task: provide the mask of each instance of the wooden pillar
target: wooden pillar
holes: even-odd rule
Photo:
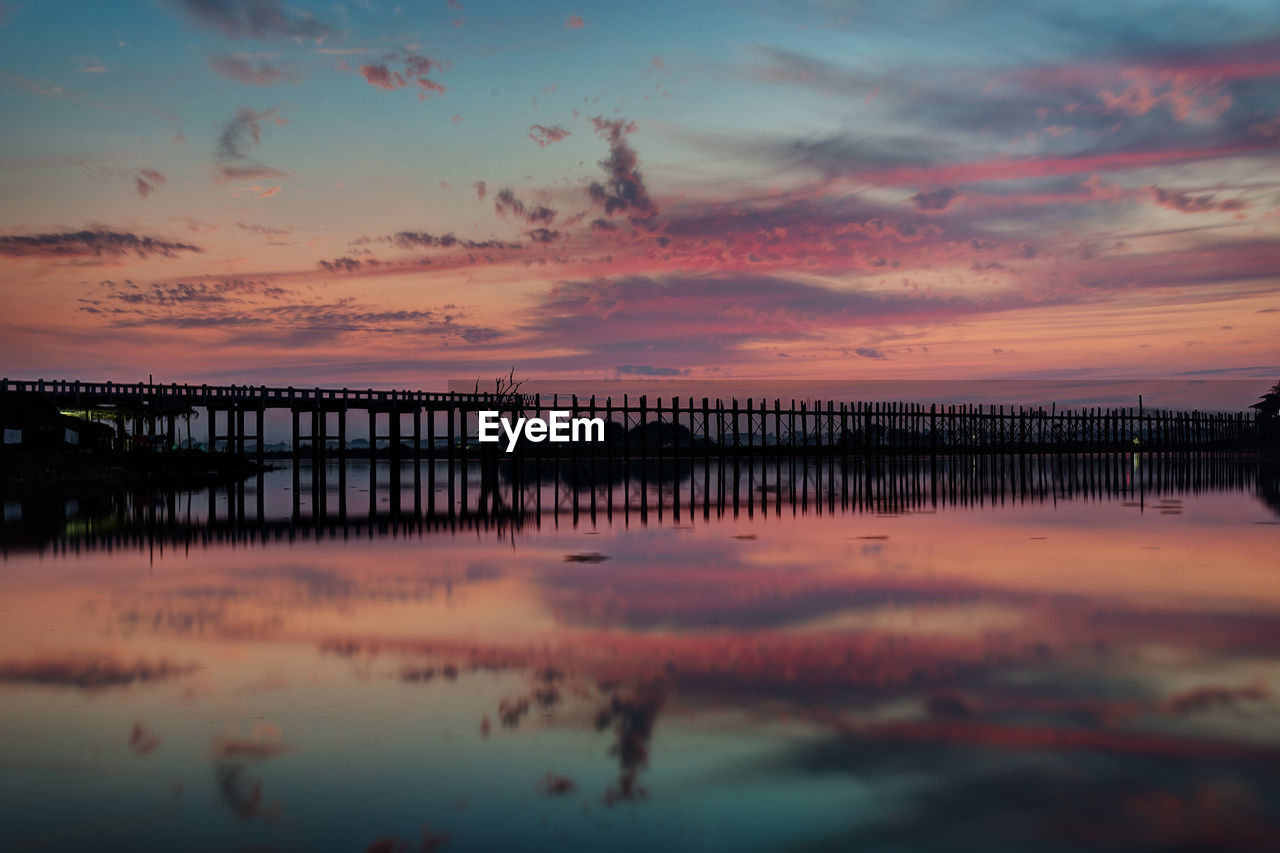
[[[468,512],[469,500],[469,488],[468,465],[466,454],[467,424],[465,406],[459,405],[459,423],[460,439],[463,446],[461,450],[463,456],[461,464],[460,499],[463,513]]]
[[[389,426],[389,435],[391,446],[391,461],[394,469],[398,472],[398,466],[401,459],[400,432],[400,428],[401,412],[397,406],[388,414]]]
[[[709,466],[710,462],[711,450],[710,408],[708,398],[704,397],[702,400],[703,422],[704,428],[704,465]],[[704,503],[707,497],[704,493]]]
[[[413,412],[413,443],[412,458],[416,467],[421,457],[422,417],[422,410],[420,405],[415,405]]]
[[[340,469],[340,474],[344,476],[347,456],[347,439],[346,422],[347,410],[345,404],[338,411],[338,442],[339,444],[338,453]]]
[[[642,470],[644,470],[643,461],[647,455],[647,429],[646,412],[647,400],[645,395],[641,395],[639,406],[639,416],[641,447]]]
[[[301,480],[300,475],[300,415],[296,405],[291,405],[291,477],[293,516],[296,521],[300,515],[301,500],[300,487]]]
[[[775,437],[774,453],[776,457],[780,458],[782,451],[782,440],[781,436],[782,422],[782,413],[780,399],[775,397],[774,407]],[[780,482],[778,492],[780,493]]]
[[[429,462],[434,462],[435,457],[434,436],[435,409],[429,405],[426,409],[426,455]]]
[[[733,437],[733,455],[735,460],[739,457],[741,452],[740,443],[739,406],[736,397],[731,399],[731,421],[730,432]],[[735,463],[735,477],[736,475],[736,461]]]
[[[316,470],[323,471],[324,469],[327,450],[327,414],[318,400],[312,415],[312,436],[314,465],[313,474],[314,480]]]
[[[455,416],[456,408],[455,404],[451,401],[446,410],[447,418],[448,456],[451,460],[456,452],[456,437]]]

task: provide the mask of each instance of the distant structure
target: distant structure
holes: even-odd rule
[[[49,397],[31,393],[4,394],[0,408],[0,426],[3,430],[3,447],[45,451],[73,448],[90,451],[111,449],[115,435],[113,428],[109,425],[81,416],[83,412],[63,413]]]
[[[1276,388],[1254,407],[1256,413],[1153,410],[1145,407],[1075,409],[871,402],[730,400],[624,397],[620,400],[509,393],[444,393],[407,390],[158,384],[0,379],[0,408],[7,422],[26,400],[37,399],[61,413],[72,412],[113,424],[116,448],[169,448],[192,445],[191,418],[204,409],[207,449],[242,454],[252,446],[260,463],[265,455],[264,422],[267,409],[288,410],[292,424],[289,452],[296,462],[335,456],[344,461],[360,440],[347,441],[348,415],[356,411],[368,417],[368,438],[363,455],[401,460],[479,458],[484,452],[475,437],[479,411],[539,416],[550,410],[568,411],[571,417],[603,418],[607,441],[588,443],[521,443],[517,456],[590,456],[626,459],[683,459],[754,455],[813,455],[1166,451],[1255,450],[1268,439],[1259,425],[1275,423]],[[184,419],[188,438],[180,444],[177,424]]]
[[[1257,410],[1258,418],[1273,419],[1280,417],[1280,381],[1277,381],[1261,398],[1257,403],[1252,404],[1250,408]]]

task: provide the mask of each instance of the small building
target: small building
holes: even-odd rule
[[[66,449],[78,449],[91,451],[110,450],[116,433],[110,425],[64,414],[49,400],[37,394],[14,393],[5,396],[4,405],[0,410],[0,426],[3,430],[3,452],[40,450],[45,452]]]

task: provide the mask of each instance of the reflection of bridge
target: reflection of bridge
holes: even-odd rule
[[[207,546],[487,531],[506,537],[547,524],[680,522],[684,520],[807,514],[859,514],[933,512],[1076,500],[1121,501],[1171,512],[1168,500],[1180,495],[1220,491],[1250,492],[1280,513],[1278,463],[1240,454],[1152,455],[1111,454],[985,455],[862,458],[850,463],[838,456],[795,456],[690,464],[684,461],[610,462],[601,459],[553,460],[507,466],[496,481],[487,481],[478,464],[325,465],[258,477],[233,486],[181,493],[173,491],[111,495],[94,502],[44,501],[34,498],[6,502],[0,542],[5,552],[51,547],[59,551]],[[287,494],[289,506],[272,506]]]
[[[19,381],[0,379],[0,398],[15,393],[39,395],[64,408],[114,420],[121,448],[144,434],[152,447],[162,435],[168,448],[178,443],[177,419],[188,418],[198,408],[206,409],[207,447],[243,453],[251,440],[262,462],[266,410],[289,410],[292,416],[291,447],[294,462],[328,456],[331,440],[341,461],[347,460],[347,414],[356,410],[368,414],[368,458],[377,458],[381,441],[392,460],[452,458],[478,454],[469,444],[481,409],[541,417],[549,410],[568,411],[571,417],[603,418],[608,440],[602,444],[527,444],[526,453],[544,456],[588,456],[698,460],[728,457],[811,454],[1088,451],[1222,449],[1257,444],[1260,425],[1253,415],[1122,408],[1065,410],[1021,407],[818,401],[719,400],[627,398],[621,400],[511,394],[468,394],[394,390],[155,384],[88,383],[77,381]]]

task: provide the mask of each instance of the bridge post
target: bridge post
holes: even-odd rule
[[[421,499],[421,429],[422,401],[420,395],[414,393],[413,425],[414,431],[412,457],[413,464],[414,518],[420,522],[422,513]]]
[[[369,460],[372,472],[373,467],[376,463],[376,412],[373,408],[369,408]]]
[[[461,493],[457,495],[462,504],[463,516],[467,512],[470,490],[467,481],[467,416],[466,403],[460,402],[458,406],[458,429],[461,433],[462,473]]]
[[[313,464],[313,480],[317,468],[323,472],[327,453],[327,415],[318,397],[312,415],[312,430],[313,456],[315,460]]]
[[[260,405],[256,410],[256,459],[259,466],[263,466],[265,447],[264,430],[265,410],[264,405]]]
[[[339,446],[338,451],[340,471],[345,472],[347,452],[346,418],[347,412],[345,402],[338,412],[338,440]]]
[[[642,468],[644,471],[643,462],[647,456],[647,416],[646,412],[647,406],[647,399],[646,395],[641,395],[639,405],[639,415],[640,437]]]
[[[455,441],[456,437],[455,428],[455,404],[453,400],[454,395],[451,391],[450,400],[447,410],[448,440],[449,447],[448,451],[448,455],[451,461],[456,451]]]
[[[428,403],[426,410],[426,439],[427,447],[426,454],[429,462],[433,463],[435,458],[434,433],[435,409]]]
[[[398,467],[401,457],[400,437],[401,415],[399,404],[393,397],[392,410],[388,415],[392,465]]]
[[[732,421],[731,432],[733,436],[733,455],[735,460],[741,455],[740,440],[740,413],[738,401],[736,397],[731,399],[731,419]]]
[[[455,483],[456,479],[455,464],[455,422],[454,418],[455,398],[455,392],[450,392],[446,408],[447,439],[448,445],[446,456],[447,464],[447,494],[448,512],[450,519],[454,518],[456,512],[455,497]]]

